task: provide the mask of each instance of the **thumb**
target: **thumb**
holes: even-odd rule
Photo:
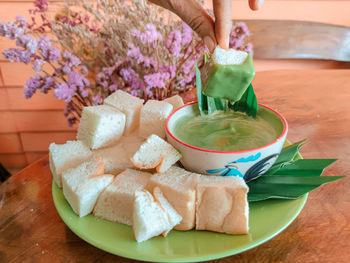
[[[163,7],[169,10],[177,15],[186,23],[203,39],[204,43],[208,48],[211,53],[214,50],[217,44],[215,33],[215,28],[213,19],[201,5],[198,1],[194,0],[179,1],[177,0],[148,0],[151,2],[158,5]]]

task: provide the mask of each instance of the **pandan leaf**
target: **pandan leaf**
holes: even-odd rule
[[[201,82],[200,71],[196,62],[196,84],[197,94],[198,106],[200,113],[200,115],[205,115],[207,112],[208,108],[207,104],[207,100],[206,96],[202,93]]]
[[[323,185],[324,184],[338,180],[345,176],[322,176],[318,177],[310,176],[261,176],[256,180],[248,183],[249,188],[248,201],[259,201],[268,199],[272,198],[287,199],[294,199],[298,198],[311,191]]]
[[[242,96],[241,99],[233,104],[230,101],[228,104],[229,108],[233,109],[232,110],[241,112],[245,113],[250,116],[256,118],[258,107],[257,101],[252,84],[251,83],[245,92]]]
[[[278,166],[286,162],[290,162],[294,160],[299,151],[304,144],[305,142],[305,140],[303,140],[296,143],[290,145],[284,148],[282,152],[281,152],[273,166]]]

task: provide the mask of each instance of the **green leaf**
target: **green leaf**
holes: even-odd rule
[[[258,109],[257,99],[255,94],[254,91],[252,84],[250,84],[248,88],[242,96],[241,99],[233,104],[229,101],[229,108],[233,109],[235,111],[239,111],[245,113],[250,116],[256,118],[257,113]]]
[[[273,166],[278,166],[286,162],[290,162],[294,160],[294,159],[305,142],[305,140],[303,140],[296,143],[290,145],[284,148],[278,157],[276,161]]]
[[[271,198],[291,199],[295,199],[300,197],[309,192],[319,187],[324,184],[338,180],[345,176],[322,176],[318,177],[310,176],[297,176],[299,177],[291,176],[262,176],[256,180],[248,183],[249,188],[248,201],[256,201],[265,200]]]
[[[205,115],[208,109],[206,96],[202,93],[200,71],[197,64],[197,62],[195,66],[196,70],[196,84],[197,94],[198,106],[200,113],[200,115]]]
[[[320,176],[325,168],[336,161],[336,159],[301,159],[295,161],[291,163],[286,164],[276,171],[274,171],[272,175],[277,175],[275,174],[282,175],[307,176]],[[271,173],[269,173],[270,175],[271,177]]]

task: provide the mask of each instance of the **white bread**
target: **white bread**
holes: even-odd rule
[[[162,235],[165,236],[177,225],[181,222],[182,218],[177,212],[171,205],[164,196],[159,188],[160,187],[155,187],[153,191],[153,194],[154,198],[160,205],[164,211],[166,213],[169,225],[168,229],[164,232],[163,231]]]
[[[242,178],[234,176],[203,176],[198,180],[197,189],[196,220],[196,230],[207,230],[232,234],[247,234],[248,232],[249,210],[247,198],[248,187]]]
[[[62,181],[61,177],[63,172],[68,169],[75,167],[87,160],[92,156],[92,153],[88,147],[80,141],[68,141],[64,144],[59,145],[54,143],[50,143],[49,150],[49,157],[50,169],[52,173],[54,179],[56,183],[59,187],[62,187]]]
[[[84,107],[83,110],[77,135],[77,139],[82,141],[88,146],[92,149],[97,149],[111,145],[115,144],[121,137],[124,131],[125,123],[125,114],[114,108],[106,105],[100,105],[96,106]]]
[[[226,65],[238,65],[243,64],[243,63],[246,59],[248,57],[248,53],[247,52],[231,49],[226,49],[228,50],[223,49],[218,45],[215,49],[212,56],[213,60],[215,64]]]
[[[62,176],[63,192],[66,199],[71,206],[74,212],[81,217],[82,217],[88,214],[92,211],[98,197],[105,187],[111,183],[114,177],[113,175],[103,174],[104,170],[103,162],[101,158],[92,158],[92,161],[85,162],[78,166],[70,169],[64,172]]]
[[[131,163],[131,158],[141,145],[143,143],[144,139],[138,136],[139,135],[134,133],[127,136],[123,136],[117,144],[97,150],[91,151],[98,156],[102,157],[104,164],[105,169],[105,173],[115,174],[115,175],[129,168],[133,168],[134,166],[132,162]]]
[[[169,224],[167,216],[163,209],[159,205],[148,191],[143,190],[139,190],[135,192],[135,196],[133,210],[133,230],[135,238],[138,242],[142,242],[151,238],[159,235],[168,230]]]
[[[152,193],[155,187],[159,187],[162,192],[164,196],[175,210],[179,213],[183,220],[179,224],[174,227],[174,229],[181,230],[189,230],[195,227],[195,214],[196,192],[196,187],[197,181],[200,176],[201,175],[197,174],[191,173],[183,169],[178,167],[173,166],[164,173],[159,173],[152,175],[146,188],[148,190]]]
[[[126,121],[124,135],[128,135],[134,131],[139,125],[140,117],[140,113],[144,100],[131,95],[128,93],[121,90],[117,90],[108,97],[104,99],[104,104],[111,106],[116,108],[122,112],[126,115]]]
[[[140,117],[140,128],[139,133],[141,137],[146,138],[150,136],[151,134],[155,134],[164,139],[166,134],[165,131],[165,122],[167,118],[171,113],[173,109],[172,105],[168,103],[163,101],[150,100],[142,107]]]
[[[146,142],[142,144],[137,152],[132,156],[131,160],[135,167],[142,169],[149,169],[156,168],[157,172],[162,173],[166,171],[175,163],[181,158],[181,154],[171,145],[157,135],[153,134],[147,138]]]
[[[178,95],[175,95],[171,97],[164,100],[165,102],[170,103],[173,107],[173,111],[174,111],[179,108],[183,106],[184,104],[182,97]]]
[[[128,225],[132,225],[132,216],[134,195],[136,190],[142,190],[146,185],[151,175],[152,174],[148,173],[130,169],[126,169],[123,173],[119,174],[111,184],[102,192],[97,201],[93,213],[95,216],[103,218],[107,220],[116,222]]]

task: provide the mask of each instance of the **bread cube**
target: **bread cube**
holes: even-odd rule
[[[150,100],[141,108],[140,123],[140,128],[139,133],[141,137],[146,138],[150,136],[151,134],[155,134],[164,139],[166,135],[165,128],[165,122],[167,118],[171,113],[173,109],[172,105],[168,103],[163,101]]]
[[[100,105],[96,106],[84,107],[77,135],[77,139],[82,141],[88,146],[92,149],[97,149],[115,144],[121,137],[124,131],[125,123],[125,114],[116,109],[106,105]]]
[[[64,172],[62,176],[63,193],[66,199],[71,206],[74,212],[81,217],[85,216],[92,212],[99,194],[113,181],[114,177],[113,175],[104,174],[104,166],[101,158],[93,158],[91,161],[85,162],[78,166],[70,169]]]
[[[142,144],[137,152],[133,156],[131,160],[135,166],[140,169],[149,169],[156,168],[157,172],[162,173],[166,171],[175,163],[181,158],[181,154],[171,145],[158,136],[154,134],[147,138],[146,142]]]
[[[181,230],[189,230],[195,227],[195,214],[196,192],[196,187],[197,181],[200,176],[199,174],[195,174],[178,167],[173,166],[164,173],[159,173],[152,175],[146,188],[148,191],[153,192],[155,187],[159,187],[163,194],[166,199],[182,218],[182,220],[179,224],[174,227],[174,229]]]
[[[173,107],[173,111],[174,111],[179,108],[183,106],[184,104],[182,97],[178,96],[180,95],[177,95],[173,96],[164,100],[164,102],[170,103]]]
[[[59,145],[52,142],[49,147],[49,163],[51,172],[56,183],[59,187],[62,187],[62,172],[66,171],[67,169],[75,167],[87,160],[92,156],[92,152],[90,150],[83,142],[79,141],[68,141],[64,144]]]
[[[171,205],[164,196],[161,191],[158,187],[155,187],[153,191],[153,196],[156,201],[161,207],[165,213],[166,213],[169,225],[168,229],[165,229],[167,230],[161,234],[164,236],[165,236],[177,225],[181,222],[182,218],[177,212]]]
[[[242,178],[233,176],[201,176],[198,181],[197,188],[196,222],[196,230],[207,230],[232,234],[247,234],[248,232],[249,210],[247,198],[248,188],[245,182]]]
[[[117,90],[109,96],[104,100],[104,104],[114,107],[122,112],[126,115],[126,121],[124,135],[128,135],[135,130],[139,126],[140,118],[140,113],[144,100],[131,95],[128,93],[121,90]]]
[[[150,173],[138,171],[136,170],[128,169],[118,175],[115,179],[103,192],[99,197],[93,212],[95,216],[103,218],[107,220],[116,222],[128,225],[132,225],[132,219],[134,196],[136,190],[142,190],[146,185],[151,175]]]
[[[169,226],[169,222],[166,214],[159,204],[155,201],[153,197],[149,192],[144,190],[142,191],[139,190],[135,192],[135,196],[133,210],[133,230],[135,238],[138,242],[142,242],[151,238],[159,235],[168,230]]]

